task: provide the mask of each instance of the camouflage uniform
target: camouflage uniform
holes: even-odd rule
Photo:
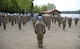
[[[52,24],[53,22],[54,18],[53,14],[51,18],[52,20]]]
[[[69,29],[71,26],[72,22],[72,18],[68,18]]]
[[[27,21],[28,22],[30,19],[30,17],[29,16],[25,16],[25,25]]]
[[[76,27],[79,20],[78,18],[75,18],[75,25]]]
[[[56,23],[57,19],[58,18],[54,16],[53,18],[54,22],[55,25]]]
[[[21,17],[18,17],[18,22],[19,30],[21,30],[21,25],[22,21]]]
[[[34,30],[35,28],[36,21],[37,21],[35,16],[33,16],[32,20]]]
[[[59,28],[62,22],[62,17],[57,17],[58,24]]]
[[[13,27],[14,23],[14,18],[15,17],[11,16],[11,24]]]
[[[66,24],[66,19],[63,19],[62,22],[63,26],[63,30],[65,30]]]
[[[47,24],[48,30],[50,30],[51,22],[51,17],[49,17],[51,16],[47,17]]]
[[[22,17],[23,25],[23,27],[26,23],[26,17],[24,16]]]
[[[14,16],[14,19],[16,25],[17,23],[17,16]]]
[[[6,30],[6,20],[4,16],[2,19],[2,21],[4,30]]]
[[[11,16],[8,16],[9,22],[11,22]]]
[[[9,17],[5,16],[4,17],[6,23],[7,25],[7,20],[8,18]]]
[[[37,22],[35,26],[35,32],[37,35],[38,45],[40,48],[43,47],[43,37],[45,33],[46,29],[45,31],[45,24],[42,22]]]
[[[47,27],[47,17],[45,16],[41,17],[44,19],[42,19],[43,21],[46,25]]]

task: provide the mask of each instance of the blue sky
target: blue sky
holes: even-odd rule
[[[72,11],[79,10],[80,8],[80,0],[34,0],[34,5],[36,5],[40,6],[46,4],[51,3],[56,5],[56,9],[60,10],[61,11]]]

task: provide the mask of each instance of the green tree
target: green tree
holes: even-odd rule
[[[28,13],[30,9],[30,1],[28,0],[17,0],[19,6],[21,10],[22,10],[26,9]]]
[[[78,11],[80,15],[80,10],[78,10]]]
[[[34,5],[34,12],[37,13],[37,12],[40,13],[41,11],[40,10],[41,8],[40,7],[36,5],[35,7]]]
[[[56,9],[56,6],[53,4],[48,3],[47,6],[48,10],[52,9]]]
[[[10,0],[0,0],[0,9],[1,11],[5,11],[5,12],[9,10],[10,6],[9,7],[10,3]]]
[[[46,11],[47,10],[47,6],[46,5],[42,5],[41,8],[41,12]]]
[[[5,11],[10,12],[17,12],[19,8],[20,11],[23,11],[25,6],[25,10],[26,8],[29,12],[30,7],[30,1],[28,0],[0,0],[0,11],[4,11],[7,12]],[[24,3],[25,1],[25,5]]]
[[[9,12],[13,12],[11,13],[15,12],[19,12],[19,11],[23,13],[26,8],[27,13],[28,12],[30,12],[31,10],[30,6],[31,8],[31,1],[29,0],[0,0],[0,11]],[[46,5],[39,6],[35,5],[37,6],[34,6],[34,10],[32,11],[37,12],[39,13],[45,11],[49,9],[55,9],[57,7],[53,4],[50,4],[50,3]]]
[[[18,4],[16,0],[10,0],[11,4],[10,8],[11,10],[9,11],[13,12],[17,12],[18,8],[19,8]]]

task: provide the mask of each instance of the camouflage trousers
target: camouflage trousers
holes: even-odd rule
[[[14,24],[14,22],[12,20],[11,23],[12,27]]]
[[[51,23],[47,23],[48,30],[50,30]]]
[[[3,27],[5,31],[6,29],[6,23],[3,23]]]
[[[33,27],[35,30],[35,23],[33,23]]]
[[[38,36],[37,34],[38,46],[41,47],[43,46],[43,35],[39,34]]]
[[[56,24],[56,20],[54,20],[54,24]]]
[[[26,21],[23,21],[23,27],[26,23]]]
[[[77,26],[78,21],[75,21],[75,26]]]
[[[58,24],[59,28],[61,24],[59,21]]]
[[[44,22],[46,26],[47,26],[47,22]]]
[[[69,24],[69,28],[70,28],[72,23],[70,21]]]
[[[18,23],[19,29],[20,31],[21,29],[21,23]]]
[[[9,19],[9,23],[11,21],[10,17]]]
[[[63,30],[65,30],[65,28],[66,24],[63,24]]]
[[[15,24],[17,24],[17,20],[15,18]]]
[[[53,20],[52,18],[52,22],[53,24]]]

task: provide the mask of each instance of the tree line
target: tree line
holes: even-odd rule
[[[80,10],[76,10],[78,11],[61,11],[62,14],[80,14]]]
[[[31,9],[30,10],[31,2],[30,0],[0,0],[0,12],[4,12],[15,13],[19,13],[17,12],[22,13],[24,13],[25,8],[26,10],[26,12],[29,13]],[[46,5],[39,6],[35,5],[33,9],[33,12],[41,13],[42,11],[46,11],[46,10],[55,8],[57,7],[53,4],[49,3]]]

